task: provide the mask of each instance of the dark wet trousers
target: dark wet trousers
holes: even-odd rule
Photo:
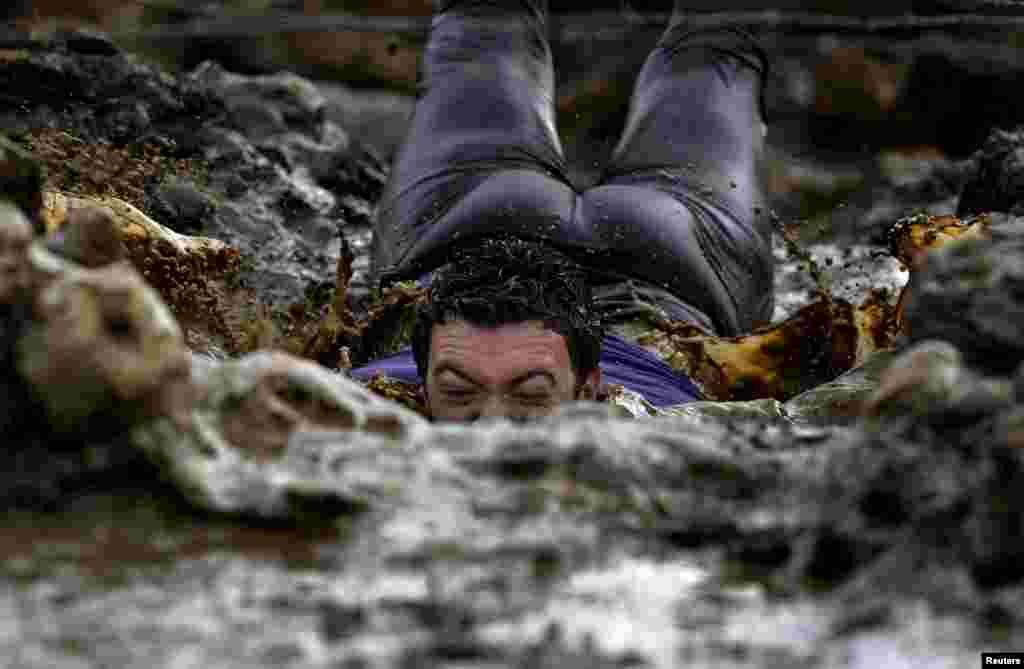
[[[762,92],[765,59],[748,34],[734,30],[689,30],[679,9],[647,59],[635,84],[625,129],[598,184],[578,190],[570,182],[554,118],[554,80],[547,31],[547,0],[449,0],[437,9],[421,65],[419,94],[408,135],[397,156],[386,191],[378,206],[373,257],[374,272],[385,281],[417,279],[444,262],[448,247],[490,235],[505,234],[546,240],[576,254],[608,281],[595,279],[596,291],[613,304],[628,304],[624,291],[655,305],[672,318],[690,321],[722,336],[746,332],[769,321],[773,305],[771,234],[756,167],[764,145]]]

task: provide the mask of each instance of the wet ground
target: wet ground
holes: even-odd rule
[[[352,492],[351,480],[361,480],[370,499],[394,494],[395,503],[372,503],[366,512],[282,524],[200,514],[160,483],[77,496],[62,512],[6,512],[0,603],[5,611],[0,651],[11,667],[547,667],[676,667],[968,667],[983,649],[1018,648],[1024,637],[1014,605],[1021,587],[980,591],[954,557],[938,560],[897,539],[857,567],[843,564],[873,541],[866,527],[856,540],[840,538],[850,520],[817,518],[825,503],[818,473],[834,454],[872,446],[856,431],[751,424],[740,430],[678,422],[637,432],[628,423],[611,429],[593,416],[562,421],[561,449],[543,429],[528,437],[506,427],[495,432],[449,430],[426,445],[411,476],[365,451],[359,463],[341,435],[307,435],[304,440],[349,463],[335,485]],[[824,537],[809,544],[829,564],[799,563],[800,535]]]

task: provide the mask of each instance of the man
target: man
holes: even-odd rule
[[[598,185],[580,191],[570,182],[554,123],[552,62],[546,36],[547,0],[446,0],[438,4],[421,67],[420,93],[410,128],[377,211],[373,265],[382,282],[415,279],[432,283],[430,305],[419,312],[413,350],[354,371],[358,379],[380,372],[422,383],[428,409],[435,420],[469,420],[497,416],[527,419],[550,413],[564,400],[594,398],[603,379],[637,389],[657,405],[698,399],[698,390],[645,350],[602,332],[601,324],[626,323],[650,311],[729,337],[767,322],[772,310],[772,263],[769,221],[762,211],[757,165],[764,143],[763,83],[767,60],[750,36],[738,29],[688,30],[686,8],[677,0],[669,25],[645,63],[635,87],[624,132]]]

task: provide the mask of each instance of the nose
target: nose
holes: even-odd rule
[[[508,414],[501,394],[496,393],[489,396],[486,400],[480,407],[479,416],[482,418],[494,418],[503,417]]]

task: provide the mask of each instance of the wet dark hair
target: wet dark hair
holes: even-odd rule
[[[476,325],[491,327],[529,320],[542,320],[546,327],[564,336],[578,384],[599,365],[603,328],[594,311],[592,295],[586,269],[572,258],[551,245],[512,237],[491,238],[469,247],[453,249],[447,263],[435,272],[428,301],[418,308],[412,338],[412,348],[420,377],[426,381],[433,324],[455,320],[465,320]]]

